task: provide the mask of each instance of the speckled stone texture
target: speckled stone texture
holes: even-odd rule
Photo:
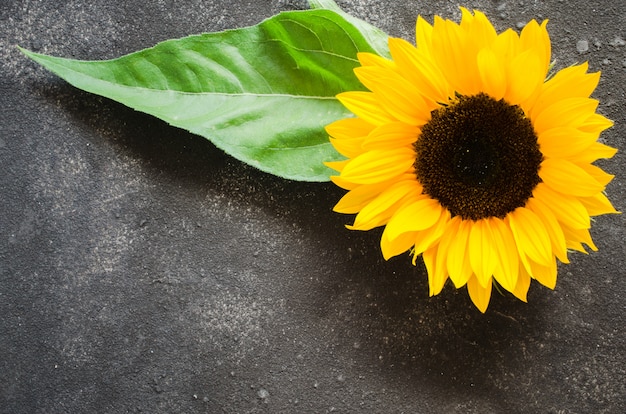
[[[77,90],[22,56],[15,45],[58,56],[92,59],[113,58],[173,38],[254,24],[280,11],[307,7],[306,1],[110,0],[1,0],[0,9],[0,413],[483,413],[626,413],[625,307],[626,229],[624,214],[597,218],[592,233],[600,252],[571,254],[572,264],[561,267],[555,291],[533,284],[526,304],[495,292],[487,314],[476,311],[465,292],[446,287],[438,297],[429,298],[424,265],[412,266],[406,254],[385,263],[379,249],[380,231],[352,232],[343,227],[352,219],[330,211],[343,192],[331,184],[290,183],[242,165],[202,139],[118,104]],[[599,165],[617,177],[607,190],[617,209],[626,212],[626,8],[621,0],[530,1],[451,1],[339,0],[345,10],[376,25],[393,35],[413,39],[415,16],[460,18],[459,5],[483,10],[500,30],[548,18],[557,68],[588,60],[592,71],[602,70],[603,76],[595,95],[600,101],[599,111],[617,123],[602,139],[622,152]]]

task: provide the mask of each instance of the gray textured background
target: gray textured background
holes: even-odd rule
[[[487,314],[479,314],[465,293],[447,287],[441,295],[430,299],[423,264],[413,267],[405,255],[385,263],[378,248],[380,231],[350,232],[343,227],[351,218],[330,211],[343,192],[332,185],[286,182],[251,169],[225,155],[205,140],[108,100],[78,91],[21,56],[15,45],[55,55],[85,59],[114,58],[169,38],[254,24],[282,10],[307,7],[304,1],[99,0],[81,1],[37,0],[0,0],[0,413],[401,413],[623,413],[626,407],[625,313],[625,215],[597,218],[592,232],[600,251],[589,255],[573,254],[571,265],[562,267],[555,292],[532,284],[528,304],[495,293]],[[601,167],[618,176],[607,190],[616,208],[626,212],[626,32],[626,10],[623,1],[432,1],[344,0],[341,7],[394,35],[412,39],[416,15],[459,18],[459,4],[484,10],[498,28],[519,27],[532,18],[548,19],[558,68],[588,59],[591,69],[604,71],[596,96],[601,100],[599,111],[617,122],[602,138],[622,151]]]

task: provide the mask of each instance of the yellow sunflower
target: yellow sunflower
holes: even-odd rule
[[[510,29],[498,34],[483,12],[463,10],[460,24],[436,16],[432,26],[419,16],[416,25],[416,46],[398,38],[389,38],[390,60],[366,52],[358,56],[361,66],[354,71],[370,92],[351,91],[336,96],[357,117],[340,120],[326,127],[334,148],[348,159],[327,164],[340,173],[331,180],[348,191],[333,210],[357,216],[349,229],[366,230],[385,225],[380,244],[385,260],[409,250],[415,259],[421,254],[428,272],[430,295],[438,295],[449,277],[456,288],[466,286],[472,301],[484,313],[490,300],[493,281],[525,302],[531,278],[552,289],[556,285],[557,261],[568,263],[568,249],[586,252],[583,244],[597,251],[589,234],[590,217],[616,211],[602,192],[613,177],[591,163],[599,159],[612,157],[617,150],[598,142],[599,134],[613,123],[596,112],[598,101],[589,97],[599,82],[599,73],[587,73],[587,63],[566,68],[549,77],[551,45],[545,22],[530,21],[519,34]]]

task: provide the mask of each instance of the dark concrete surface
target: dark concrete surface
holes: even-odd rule
[[[0,0],[0,413],[626,413],[625,306],[626,228],[624,215],[597,218],[592,233],[600,250],[589,255],[573,254],[571,265],[561,267],[555,291],[532,284],[528,304],[495,293],[485,316],[474,308],[465,292],[446,288],[440,296],[429,298],[424,266],[413,267],[406,255],[385,263],[378,248],[380,231],[350,232],[343,227],[351,218],[330,211],[343,192],[332,185],[286,182],[244,166],[199,138],[111,101],[78,91],[23,57],[14,46],[19,45],[41,52],[84,59],[112,58],[171,38],[253,24],[282,10],[307,7],[305,1],[111,0]],[[499,28],[519,27],[532,18],[548,19],[558,68],[586,60],[604,75],[595,96],[601,100],[599,110],[617,123],[602,139],[622,152],[600,166],[618,176],[607,190],[617,209],[626,212],[626,8],[623,1],[434,1],[342,0],[339,5],[396,36],[412,38],[417,14],[459,18],[458,4],[485,11]]]

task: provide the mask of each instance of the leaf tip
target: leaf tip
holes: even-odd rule
[[[19,45],[16,45],[16,48],[23,54],[27,57],[33,60],[37,61],[36,57],[40,55],[41,54],[32,51],[23,47]]]
[[[337,5],[335,1],[331,0],[309,0],[309,5],[311,9],[324,9],[331,10],[337,12],[342,12],[342,9]]]

